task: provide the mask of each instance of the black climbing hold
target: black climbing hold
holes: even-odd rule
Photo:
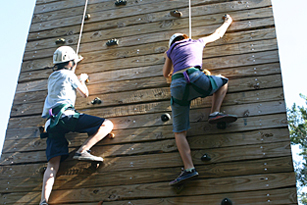
[[[66,40],[64,38],[60,38],[56,40],[55,43],[57,45],[61,45],[65,44]]]
[[[211,159],[211,158],[208,154],[205,154],[201,157],[201,161],[210,161]]]
[[[95,99],[91,101],[91,104],[101,104],[102,102],[100,98],[96,97]]]
[[[182,16],[182,12],[177,11],[179,10],[173,10],[175,11],[170,11],[170,15],[174,17],[177,17],[178,18]]]
[[[125,5],[127,4],[127,1],[125,0],[116,0],[115,3],[116,6]]]
[[[118,45],[119,44],[119,40],[117,39],[110,39],[112,40],[108,40],[106,44],[107,46]]]
[[[85,16],[85,20],[89,20],[91,17],[91,15],[90,14],[86,14]]]
[[[224,198],[221,203],[221,205],[232,205],[232,201],[230,199],[226,198]]]
[[[220,129],[226,129],[227,125],[227,123],[225,122],[221,122],[217,123],[217,128]]]
[[[161,115],[161,119],[164,123],[165,122],[171,119],[171,116],[167,113]]]

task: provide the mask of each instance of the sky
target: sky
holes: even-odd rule
[[[272,0],[275,20],[283,80],[286,104],[290,108],[294,102],[299,105],[305,105],[305,102],[299,97],[299,93],[307,95],[306,84],[306,65],[305,61],[307,52],[307,40],[306,35],[307,31],[305,14],[307,6],[307,0],[292,0],[290,4],[288,0]],[[26,42],[35,4],[35,0],[15,0],[11,1],[5,0],[1,0],[0,9],[2,16],[2,20],[0,23],[1,30],[0,35],[0,59],[2,72],[0,84],[2,99],[0,102],[0,152],[1,153],[6,130],[16,88]],[[294,154],[295,159],[300,159]]]

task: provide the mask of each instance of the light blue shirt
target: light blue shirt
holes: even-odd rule
[[[59,106],[57,105],[66,104],[75,105],[76,95],[76,90],[81,84],[77,77],[72,70],[62,69],[61,70],[53,72],[49,77],[48,82],[48,94],[45,100],[42,116],[44,118],[48,117],[48,113],[50,108],[53,108]]]

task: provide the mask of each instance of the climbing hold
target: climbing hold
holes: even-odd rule
[[[127,1],[125,0],[116,0],[115,3],[116,6],[125,5],[127,4]]]
[[[161,119],[164,123],[165,122],[171,119],[171,116],[167,113],[161,115]]]
[[[110,133],[107,135],[110,139],[114,139],[115,138],[115,134],[114,133]]]
[[[92,105],[97,104],[101,104],[102,102],[100,98],[96,97],[95,99],[91,101],[91,104],[94,104]]]
[[[170,11],[170,15],[174,17],[177,17],[178,18],[182,16],[182,12],[177,11],[179,10],[173,10],[175,11]]]
[[[107,46],[118,45],[119,44],[119,40],[117,39],[110,39],[112,40],[108,40],[106,44]]]
[[[47,168],[48,167],[40,167],[38,171],[41,175],[44,175],[45,171]]]
[[[221,205],[232,205],[232,201],[230,199],[226,198],[224,198],[221,203]]]
[[[64,38],[60,38],[56,40],[55,43],[57,45],[61,45],[65,44],[66,40]]]
[[[87,20],[88,20],[92,17],[91,16],[90,14],[86,14],[84,19]]]
[[[201,161],[210,161],[211,159],[211,158],[208,154],[205,154],[201,157]]]
[[[217,125],[217,129],[226,129],[227,125],[227,123],[225,122],[218,122]]]

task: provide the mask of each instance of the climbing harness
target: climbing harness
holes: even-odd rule
[[[47,133],[41,133],[40,137],[42,138],[49,137],[53,138],[57,136],[52,134],[55,130],[56,131],[57,126],[59,125],[68,129],[72,131],[75,129],[80,113],[76,112],[75,111],[74,106],[73,106],[69,104],[63,104],[53,108],[49,109],[49,116],[47,121],[45,125],[45,131],[46,129]],[[62,120],[61,120],[63,117],[63,113],[65,116],[65,111],[69,109],[74,111],[74,113],[72,116],[71,123],[67,124]]]
[[[181,73],[176,73],[173,75],[172,76],[172,80],[183,78],[186,80],[186,84],[183,95],[182,99],[177,99],[172,96],[171,99],[171,105],[174,103],[178,104],[182,106],[186,106],[190,104],[190,101],[188,101],[190,87],[192,87],[196,92],[203,94],[199,97],[205,97],[211,94],[211,90],[215,90],[217,87],[217,85],[213,78],[209,75],[207,75],[211,83],[212,88],[208,90],[205,90],[191,82],[190,79],[189,75],[201,69],[193,67],[191,68],[190,68]]]

